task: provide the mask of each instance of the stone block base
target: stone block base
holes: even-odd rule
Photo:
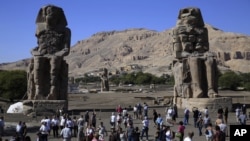
[[[23,114],[26,115],[37,116],[54,115],[60,110],[67,111],[68,109],[68,101],[66,100],[24,100],[23,103]]]
[[[206,106],[211,111],[216,111],[217,113],[218,108],[221,107],[224,109],[227,106],[230,111],[232,107],[232,98],[230,97],[226,97],[208,98],[179,98],[179,96],[176,100],[177,107],[181,109],[188,108],[190,110],[191,110],[195,107],[196,107],[201,110],[203,110]]]

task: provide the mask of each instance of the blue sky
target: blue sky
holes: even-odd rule
[[[203,16],[204,22],[209,24],[226,32],[232,32],[245,34],[250,36],[250,0],[1,0],[0,5],[0,63],[13,62],[32,57],[30,50],[37,46],[35,34],[36,27],[35,20],[39,10],[43,5],[52,4],[63,8],[65,14],[68,22],[68,26],[71,30],[72,34],[71,41],[71,45],[75,45],[77,41],[89,38],[89,37],[97,32],[105,31],[120,30],[131,28],[144,28],[161,32],[175,26],[178,13],[181,8],[192,6],[200,8]]]

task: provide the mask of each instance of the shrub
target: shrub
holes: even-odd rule
[[[237,88],[237,87],[241,86],[241,77],[234,72],[230,71],[231,72],[227,72],[223,74],[219,77],[219,82],[218,82],[220,87],[224,89],[236,90]]]
[[[0,71],[0,96],[7,99],[20,99],[26,94],[27,88],[27,73],[24,71],[19,70],[16,70],[12,71]]]

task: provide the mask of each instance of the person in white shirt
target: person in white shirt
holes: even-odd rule
[[[171,130],[169,126],[167,126],[166,129],[165,137],[166,141],[173,141],[173,134],[174,134],[172,130]]]
[[[56,137],[58,137],[59,133],[58,134],[59,124],[59,118],[58,120],[57,116],[54,116],[52,120],[51,119],[51,124],[53,132],[53,136]]]
[[[61,116],[60,123],[60,129],[62,130],[65,126],[66,120],[66,116]]]
[[[47,117],[49,116],[45,116],[44,119],[41,120],[41,123],[46,122],[46,125],[48,130],[48,134],[50,134],[51,126],[51,119]]]
[[[240,124],[242,125],[246,125],[246,122],[247,118],[246,114],[243,113],[245,112],[240,112],[239,119]]]
[[[125,107],[122,111],[122,113],[123,119],[126,115],[127,117],[127,108]]]
[[[16,132],[18,136],[22,138],[23,137],[22,126],[22,121],[18,121],[20,122],[16,125]]]
[[[82,127],[84,126],[84,118],[82,114],[78,119],[77,121],[78,129],[78,130]]]
[[[68,129],[69,127],[72,133],[73,131],[74,123],[73,122],[71,118],[72,117],[68,117],[68,119],[66,119],[66,123],[68,127]]]
[[[221,131],[225,133],[226,136],[227,134],[227,126],[228,125],[224,124],[223,120],[222,122],[217,125],[219,126]]]
[[[41,138],[40,136],[41,140],[42,141],[48,141],[48,134],[49,128],[48,130],[47,122],[42,122],[42,124],[39,130],[40,134],[41,132]]]
[[[241,111],[239,107],[237,107],[235,111],[236,119],[237,122],[239,122],[239,118],[240,112]]]
[[[143,126],[142,130],[141,139],[142,140],[143,140],[144,132],[146,136],[146,140],[148,140],[148,135],[149,125],[149,121],[147,117],[146,116],[142,122]]]
[[[116,119],[115,113],[113,111],[112,114],[110,118],[110,123],[112,127],[115,127]]]
[[[144,102],[143,110],[144,114],[144,117],[147,117],[148,115],[148,105]]]
[[[133,113],[134,111],[133,116],[134,120],[135,119],[139,118],[138,117],[137,105],[136,104],[133,108]]]
[[[70,128],[69,128],[67,124],[65,124],[65,128],[62,129],[60,134],[63,139],[63,141],[71,141],[71,139],[72,133]]]
[[[212,123],[211,120],[211,119],[207,113],[203,118],[204,123],[204,127],[207,128],[208,124]]]
[[[192,141],[192,139],[194,135],[194,133],[192,132],[188,132],[188,136],[184,138],[184,140],[182,141]]]
[[[204,115],[208,115],[209,114],[208,109],[208,107],[205,107],[204,111]]]
[[[88,139],[88,141],[91,141],[93,138],[95,131],[91,124],[90,123],[86,129],[86,130],[85,134]]]
[[[167,123],[169,121],[167,120],[172,120],[173,112],[173,110],[171,106],[167,111],[166,118]]]

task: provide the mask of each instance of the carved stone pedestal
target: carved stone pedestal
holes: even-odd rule
[[[217,111],[220,107],[224,109],[226,107],[228,107],[229,111],[231,110],[232,106],[232,98],[228,97],[224,97],[210,98],[179,98],[179,96],[176,100],[176,104],[178,108],[182,109],[187,108],[190,110],[191,110],[195,107],[199,109],[200,110],[204,109],[206,107],[210,110],[208,111],[213,111],[217,112]]]
[[[23,102],[23,111],[24,115],[42,116],[54,115],[60,110],[67,111],[68,109],[68,101],[66,100],[26,100],[24,101]]]

